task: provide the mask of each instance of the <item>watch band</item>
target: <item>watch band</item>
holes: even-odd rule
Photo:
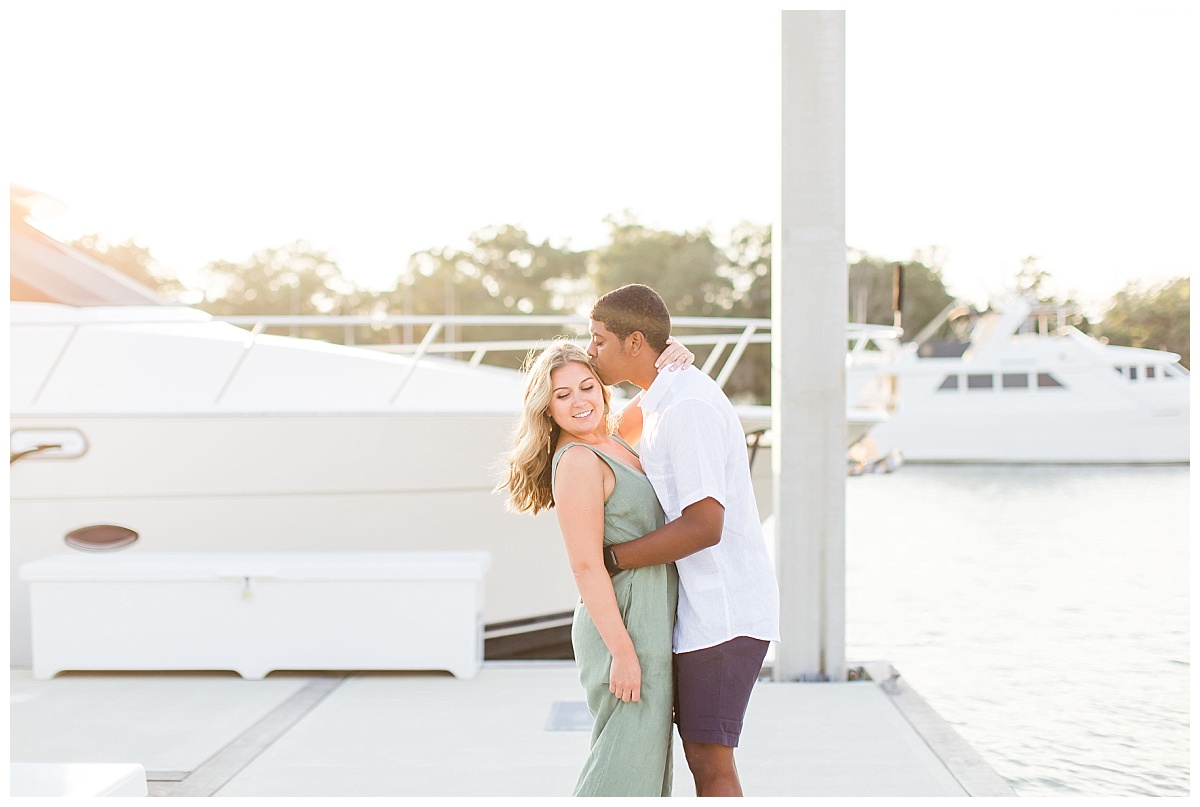
[[[604,561],[605,568],[611,577],[621,571],[618,565],[614,549],[610,546],[604,548],[602,553]]]

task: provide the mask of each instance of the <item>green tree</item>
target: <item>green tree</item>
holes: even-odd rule
[[[393,289],[381,295],[387,314],[409,316],[451,315],[461,313],[459,300],[470,295],[463,290],[463,279],[457,269],[454,250],[447,248],[431,248],[411,255],[404,270],[399,276]],[[423,338],[428,329],[405,325],[393,327],[390,340],[410,344]]]
[[[534,242],[523,229],[509,224],[480,229],[470,236],[466,248],[433,248],[414,254],[391,292],[385,295],[390,313],[414,315],[459,315],[548,314],[563,310],[579,283],[585,283],[586,255],[545,242]],[[543,338],[554,336],[559,329],[534,327],[523,331],[504,326],[448,326],[440,337],[442,341]],[[484,361],[505,366],[518,366],[523,356],[490,352]],[[425,337],[426,327],[399,327],[399,339],[408,343]]]
[[[771,314],[771,270],[772,250],[771,227],[742,222],[732,230],[725,256],[735,287],[735,305],[729,316],[769,318]],[[895,261],[869,255],[859,250],[847,249],[849,320],[858,323],[892,324],[893,285]],[[946,290],[941,274],[939,252],[936,248],[930,248],[899,264],[903,275],[902,323],[907,336],[914,335],[954,300]]]
[[[771,291],[772,227],[744,221],[732,227],[723,256],[725,271],[733,286],[733,307],[724,316],[770,319],[771,315]],[[770,343],[749,345],[725,385],[725,390],[731,398],[740,402],[765,404],[770,402],[771,370]],[[699,362],[707,358],[708,349],[696,349]]]
[[[763,225],[742,221],[731,230],[728,247],[725,251],[724,256],[729,275],[734,285],[734,305],[730,316],[754,318],[771,318],[771,291],[772,229],[770,225]]]
[[[479,303],[494,311],[506,313],[547,314],[563,309],[577,284],[586,274],[587,262],[585,253],[551,245],[548,241],[534,242],[523,229],[509,224],[477,231],[470,237],[470,246],[461,257],[473,266],[489,297]]]
[[[1030,255],[1022,259],[1021,266],[1016,275],[1016,287],[1019,292],[1035,296],[1039,302],[1049,303],[1056,301],[1045,293],[1045,287],[1053,275],[1039,265],[1039,260],[1036,256]]]
[[[586,275],[586,254],[551,245],[548,241],[534,242],[523,229],[509,225],[481,229],[472,234],[465,249],[433,248],[414,254],[397,282],[394,302],[397,307],[416,314],[500,314],[509,313],[546,314],[565,309],[564,295]]]
[[[411,255],[405,270],[398,279],[394,290],[386,295],[390,313],[421,316],[440,315],[457,315],[467,313],[484,313],[478,309],[479,300],[487,294],[479,280],[477,271],[464,260],[461,253],[449,247],[428,249]]]
[[[1182,364],[1190,369],[1190,277],[1183,276],[1155,286],[1146,286],[1133,281],[1114,296],[1101,321],[1094,327],[1093,332],[1108,339],[1111,344],[1171,351],[1180,354]]]
[[[710,233],[704,229],[678,233],[650,228],[638,222],[628,210],[604,219],[609,228],[609,242],[592,253],[588,262],[593,291],[592,299],[609,291],[631,283],[645,284],[657,290],[673,317],[733,316],[736,301],[732,266],[728,258],[715,244]],[[711,347],[696,345],[697,363],[703,363],[711,351]],[[688,329],[677,329],[676,333],[686,342]],[[732,393],[736,386],[731,384],[726,389]]]
[[[149,249],[140,245],[132,238],[118,244],[108,242],[98,234],[86,234],[70,242],[70,246],[90,256],[143,285],[155,290],[167,300],[177,300],[185,290],[184,285],[154,258]]]
[[[734,288],[726,259],[713,242],[710,233],[703,229],[681,233],[651,229],[639,223],[627,212],[604,219],[610,229],[610,242],[593,252],[589,272],[596,295],[632,283],[642,283],[655,289],[662,297],[673,316],[729,316],[734,306]]]
[[[471,236],[469,246],[457,259],[482,286],[484,293],[473,296],[465,313],[498,314],[552,314],[573,309],[590,286],[586,277],[587,253],[551,245],[548,241],[534,242],[523,229],[510,225],[481,229]],[[534,327],[518,329],[496,326],[473,326],[469,329],[470,339],[537,339],[559,335],[564,329],[560,327]],[[491,363],[514,367],[519,366],[525,355],[521,353],[491,354]]]
[[[317,249],[301,240],[285,246],[260,250],[241,262],[218,260],[204,266],[200,273],[206,285],[205,300],[198,307],[217,316],[250,315],[307,315],[348,313],[347,304],[352,301],[363,306],[364,295],[342,273],[336,262],[327,251]],[[331,339],[328,329],[291,328],[289,334]]]
[[[860,323],[892,325],[893,321],[893,294],[895,267],[899,264],[902,275],[902,301],[901,310],[904,339],[909,340],[940,313],[954,298],[947,292],[938,266],[929,266],[917,257],[903,262],[891,261],[851,249],[849,253],[849,320]]]
[[[1020,293],[1033,296],[1040,305],[1053,306],[1068,312],[1065,320],[1057,323],[1058,326],[1070,324],[1087,333],[1093,330],[1092,324],[1082,310],[1082,306],[1070,296],[1060,297],[1046,290],[1052,279],[1052,274],[1040,266],[1038,257],[1030,255],[1022,259],[1021,266],[1015,277],[1015,288]]]
[[[734,287],[735,307],[728,315],[761,318],[771,317],[771,275],[772,243],[770,226],[743,222],[732,230],[725,256]],[[893,285],[896,262],[850,249],[847,253],[849,293],[849,321],[892,325]],[[905,334],[909,339],[941,312],[953,299],[945,288],[940,269],[940,252],[932,247],[900,263],[904,284],[902,319]],[[747,401],[770,403],[770,356],[769,345],[750,346],[725,388],[730,395]]]

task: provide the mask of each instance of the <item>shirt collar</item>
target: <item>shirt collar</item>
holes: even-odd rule
[[[639,403],[640,408],[645,412],[656,411],[661,402],[676,380],[684,372],[688,372],[691,368],[675,371],[665,370],[659,371],[655,379],[650,386],[644,393]]]

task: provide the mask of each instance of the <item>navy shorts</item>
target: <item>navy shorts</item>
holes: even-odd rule
[[[732,747],[737,747],[751,691],[758,678],[769,645],[768,641],[740,636],[716,646],[672,655],[675,677],[675,722],[678,726],[681,739],[692,742],[711,743]]]

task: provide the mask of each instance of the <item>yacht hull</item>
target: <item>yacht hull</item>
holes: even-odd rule
[[[1169,409],[1158,412],[1059,412],[1038,414],[995,412],[984,417],[979,411],[955,413],[928,411],[900,414],[871,433],[882,450],[901,449],[906,462],[1004,464],[1164,464],[1189,462],[1189,427],[1186,409]]]
[[[890,418],[872,430],[871,435],[883,452],[899,448],[907,462],[1006,463],[1188,463],[1190,383],[1170,370],[1165,360],[1147,350],[1145,362],[1157,362],[1157,374],[1130,379],[1113,371],[1112,367],[1095,361],[1061,362],[1040,372],[1013,365],[949,359],[913,359],[899,361],[888,370],[897,378],[898,400]],[[991,380],[990,386],[969,386],[970,379]],[[1052,377],[1055,386],[1039,386],[1039,378]],[[947,379],[958,379],[956,388],[946,390]],[[1020,381],[1022,385],[1005,386],[1004,379]]]
[[[504,451],[515,420],[512,414],[350,414],[304,415],[14,416],[13,429],[74,429],[85,435],[88,450],[77,459],[28,456],[11,467],[10,617],[12,665],[29,666],[29,588],[17,578],[22,562],[72,549],[63,542],[68,532],[89,525],[112,524],[138,532],[138,541],[115,552],[398,550],[485,550],[493,558],[485,582],[484,623],[519,620],[572,610],[577,598],[554,514],[524,515],[505,511],[503,495],[491,492],[497,480],[495,464]]]

